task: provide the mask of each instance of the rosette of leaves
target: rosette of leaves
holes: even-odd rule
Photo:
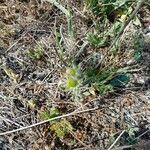
[[[63,139],[65,135],[69,133],[71,131],[72,131],[73,128],[70,122],[65,119],[60,119],[62,120],[55,120],[50,122],[50,124],[49,129],[54,132],[54,134],[58,137]],[[53,108],[49,109],[51,110],[40,112],[40,118],[41,116],[42,120],[46,120],[51,119],[56,117],[60,114],[58,110],[59,109]]]
[[[44,52],[42,48],[39,46],[34,47],[36,48],[30,49],[29,49],[27,53],[29,57],[35,60],[39,60],[40,59],[44,56]]]
[[[73,130],[73,128],[69,121],[65,120],[67,119],[62,119],[62,120],[56,123],[54,123],[50,126],[50,130],[54,132],[57,136],[58,137],[62,139],[63,139],[65,135],[69,133],[69,132]]]

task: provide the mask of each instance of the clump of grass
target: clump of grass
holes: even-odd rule
[[[94,33],[89,33],[87,39],[90,45],[92,45],[94,47],[103,47],[107,45],[107,39],[106,41],[107,37],[100,37],[98,34]]]
[[[76,67],[72,68],[68,68],[67,72],[67,76],[66,85],[67,89],[72,90],[76,89],[77,92],[81,94],[83,92],[79,90],[83,88],[81,87],[87,87],[88,91],[87,92],[83,91],[86,93],[92,89],[100,94],[105,94],[109,92],[112,92],[117,89],[122,88],[129,82],[130,78],[130,76],[126,73],[125,69],[121,69],[120,71],[120,68],[115,66],[116,65],[110,65],[106,67],[105,66],[101,68],[96,66],[97,63],[96,58],[97,60],[96,55],[93,55],[94,58],[92,60],[89,65],[90,66],[84,66],[86,67],[82,69],[81,66]],[[93,63],[95,64],[92,64]]]
[[[120,1],[116,0],[85,0],[85,4],[88,10],[89,9],[91,10],[93,14],[97,16],[101,14],[102,15],[106,15],[109,19],[110,15],[117,16],[124,13],[124,12],[128,10],[132,3],[133,2],[121,0]]]
[[[97,91],[101,94],[106,94],[108,92],[113,92],[115,89],[123,87],[127,84],[129,80],[129,76],[126,73],[120,72],[117,71],[120,69],[114,66],[108,66],[110,67],[105,67],[102,69],[101,70],[97,69],[87,69],[83,74],[84,79],[84,83],[89,84],[91,86]]]

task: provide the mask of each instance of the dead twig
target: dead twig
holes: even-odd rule
[[[118,141],[123,134],[124,134],[125,130],[124,129],[114,142],[108,149],[109,150],[111,150]]]
[[[94,111],[98,109],[98,107],[94,107],[96,108],[88,109],[84,110],[76,112],[76,111],[63,115],[59,116],[49,119],[36,123],[28,126],[23,127],[13,130],[8,131],[1,133],[0,132],[0,136],[13,133],[24,130],[38,126],[52,121],[55,120],[67,117],[78,114],[83,113],[89,112],[90,111]]]

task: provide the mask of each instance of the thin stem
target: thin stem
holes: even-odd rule
[[[28,126],[23,127],[13,130],[8,131],[1,133],[0,132],[0,136],[13,133],[24,130],[38,126],[52,121],[67,117],[78,114],[83,113],[90,112],[88,111],[93,111],[98,109],[98,107],[95,107],[95,108],[83,110],[81,111],[77,111],[76,113],[76,111],[63,115],[59,116],[49,119],[36,123]]]

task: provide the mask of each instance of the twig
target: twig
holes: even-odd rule
[[[116,140],[114,142],[108,149],[109,150],[111,150],[118,141],[123,134],[124,134],[125,130],[123,130]]]
[[[119,33],[118,34],[112,43],[110,48],[112,48],[116,43],[123,33],[125,29],[130,22],[135,16],[139,10],[142,6],[145,1],[146,0],[140,0],[137,4],[136,8],[135,9],[131,14],[131,15],[125,22],[122,26]]]
[[[113,149],[114,150],[122,150],[130,148],[134,148],[138,146],[139,149],[140,147],[143,148],[144,146],[145,145],[141,145],[137,144],[139,145],[135,144],[133,145],[129,145],[123,146]],[[150,130],[146,130],[146,131],[134,139],[133,141],[138,139],[144,135],[148,132],[150,131]]]
[[[134,141],[138,139],[150,131],[149,129],[147,130],[143,133],[139,135],[139,136],[134,139]]]
[[[24,130],[35,127],[36,126],[38,126],[49,122],[55,120],[67,117],[78,114],[83,113],[90,112],[88,111],[93,111],[98,109],[98,107],[94,107],[96,108],[88,109],[76,112],[72,112],[64,115],[58,116],[57,117],[45,120],[31,125],[23,127],[13,130],[8,131],[1,133],[0,132],[0,136],[13,133]]]

